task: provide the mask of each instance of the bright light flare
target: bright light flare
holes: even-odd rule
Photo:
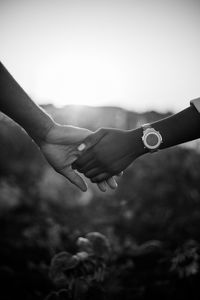
[[[123,93],[122,84],[123,78],[121,78],[122,73],[118,72],[116,63],[106,57],[95,57],[86,53],[83,55],[69,55],[67,58],[63,56],[63,57],[56,56],[55,59],[50,58],[39,63],[38,70],[35,80],[37,94],[34,96],[42,101],[48,102],[52,101],[58,106],[69,104],[80,105],[91,105],[95,106],[116,98],[117,99]]]

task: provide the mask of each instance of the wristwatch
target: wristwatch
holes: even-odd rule
[[[143,131],[143,133],[142,140],[145,148],[149,150],[149,152],[155,152],[159,150],[160,145],[162,142],[162,137],[159,131],[157,131],[150,125],[152,124],[147,123],[142,125]]]

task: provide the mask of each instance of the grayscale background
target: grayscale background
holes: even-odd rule
[[[126,170],[116,191],[100,192],[95,185],[88,182],[88,192],[82,193],[54,171],[44,159],[36,146],[20,127],[0,112],[0,299],[47,300],[65,300],[160,299],[200,299],[199,283],[200,277],[200,169],[199,140],[138,159]],[[189,106],[189,101],[200,96],[200,0],[194,0],[40,0],[0,0],[0,59],[17,81],[37,104],[41,105],[59,123],[79,126],[95,130],[101,127],[132,129],[146,122],[151,122],[168,116]],[[86,236],[88,232],[98,232],[105,236],[95,248],[105,255],[94,259],[90,256],[77,266],[71,256],[86,248],[87,241],[81,239],[82,249],[76,239]],[[51,261],[58,253],[65,251],[64,256],[52,271]],[[110,251],[106,245],[110,243]]]

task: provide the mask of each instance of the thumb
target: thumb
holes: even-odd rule
[[[95,132],[89,135],[82,143],[78,145],[77,150],[80,152],[84,152],[86,151],[97,144],[106,134],[106,130],[104,129],[100,129]]]
[[[61,171],[60,172],[63,176],[67,178],[70,182],[76,186],[81,190],[84,192],[87,191],[87,185],[86,183],[80,175],[70,167],[67,167]]]

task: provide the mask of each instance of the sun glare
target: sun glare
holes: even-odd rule
[[[67,60],[66,57],[55,57],[55,59],[48,59],[38,64],[38,71],[35,77],[37,94],[36,97],[46,102],[51,101],[57,106],[69,104],[80,105],[91,105],[96,106],[113,97],[117,89],[117,95],[119,95],[120,89],[120,78],[117,78],[117,74],[115,65],[104,57],[99,60],[99,58],[91,57],[88,55],[84,55],[84,57],[76,57],[71,55]],[[113,85],[115,86],[113,90]]]

